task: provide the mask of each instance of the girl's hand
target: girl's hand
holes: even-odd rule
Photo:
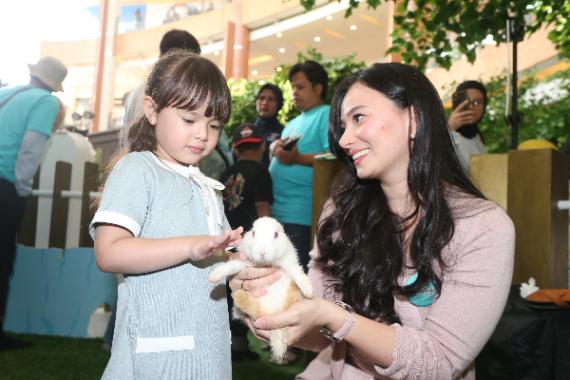
[[[193,238],[198,240],[190,253],[190,259],[197,261],[208,257],[220,250],[224,250],[229,246],[237,246],[241,240],[241,235],[243,231],[243,227],[240,227],[234,230],[229,230],[217,236],[202,236]]]
[[[294,304],[287,310],[281,313],[268,316],[261,317],[254,321],[248,321],[251,329],[254,334],[264,339],[269,339],[270,330],[282,328],[287,328],[288,343],[292,344],[315,329],[325,324],[325,320],[330,302],[318,298],[316,299],[306,299],[299,301]]]
[[[229,284],[232,291],[243,290],[250,292],[255,297],[259,297],[267,294],[266,288],[281,277],[281,270],[275,267],[258,267],[251,265],[243,269],[230,279]],[[247,257],[240,252],[239,258],[247,261]]]

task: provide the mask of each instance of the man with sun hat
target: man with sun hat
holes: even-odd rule
[[[10,276],[13,268],[16,249],[16,238],[23,215],[27,197],[31,192],[31,183],[39,165],[41,153],[51,133],[61,107],[58,99],[51,92],[63,91],[62,83],[67,75],[67,69],[63,63],[52,57],[43,57],[35,64],[29,64],[30,81],[28,85],[2,89],[0,91],[0,211],[0,272],[0,351],[25,347],[27,344],[6,335],[3,326],[5,318]]]

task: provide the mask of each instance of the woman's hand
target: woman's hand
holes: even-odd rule
[[[455,131],[464,125],[476,123],[476,117],[475,113],[473,109],[469,108],[470,102],[469,100],[466,100],[463,102],[451,112],[448,121],[448,129]]]
[[[330,306],[336,307],[332,303],[320,298],[314,299],[305,299],[295,303],[287,310],[281,313],[269,316],[264,316],[259,318],[255,321],[249,321],[249,325],[255,335],[265,339],[269,339],[270,330],[282,328],[287,328],[288,343],[292,344],[315,329],[326,324],[326,320]]]
[[[281,277],[281,269],[274,267],[256,267],[251,264],[233,276],[229,282],[229,286],[233,292],[240,289],[250,292],[255,297],[260,297],[268,293],[267,292],[266,288]],[[247,261],[247,257],[240,253],[234,257],[236,258],[240,258]]]

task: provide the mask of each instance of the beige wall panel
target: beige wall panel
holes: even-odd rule
[[[317,224],[319,214],[324,203],[328,198],[331,192],[333,183],[335,179],[339,174],[343,168],[342,164],[336,159],[332,160],[314,160],[313,187],[312,225],[311,232],[311,247],[316,230]]]
[[[471,79],[488,81],[491,77],[507,73],[507,57],[512,56],[512,47],[504,43],[498,46],[493,45],[485,47],[477,51],[477,59],[473,64],[469,63],[465,57],[453,63],[449,71],[442,68],[437,68],[432,70],[428,70],[427,75],[439,92],[440,96],[444,97],[452,92],[450,86],[454,81],[459,83],[465,80]],[[547,37],[548,29],[542,29],[518,44],[518,67],[519,71],[523,71],[535,65],[557,56],[558,54],[554,46]]]
[[[75,65],[73,66],[86,65],[93,65],[95,61],[97,45],[97,40],[92,40],[73,41],[63,42],[43,42],[41,45],[41,56],[52,56],[57,57],[65,63]]]
[[[568,228],[569,218],[569,214],[568,210],[558,210],[555,206],[558,200],[567,200],[569,193],[569,184],[567,175],[569,167],[569,161],[568,156],[560,152],[552,151],[552,171],[553,181],[551,190],[552,222],[552,233],[550,237],[550,245],[554,258],[551,269],[554,278],[553,281],[556,287],[564,288],[568,288],[569,243]]]
[[[500,205],[503,209],[507,210],[507,205],[508,177],[507,173],[508,169],[508,154],[489,154],[487,155],[480,155],[472,156],[470,162],[470,176],[475,184],[488,199],[493,201]]]
[[[158,48],[160,40],[166,31],[173,29],[181,29],[188,30],[199,40],[210,38],[222,38],[226,27],[226,23],[231,14],[231,7],[225,7],[157,27],[116,35],[114,53],[117,60],[136,59],[151,57],[158,57]],[[86,64],[94,64],[96,55],[97,39],[91,40],[56,42],[43,42],[41,46],[42,55],[48,55],[57,56],[65,62],[75,65]]]
[[[226,27],[226,23],[230,16],[231,7],[225,7],[166,24],[157,27],[119,35],[116,37],[115,52],[116,56],[121,59],[129,59],[145,57],[158,57],[158,47],[163,34],[172,29],[181,29],[189,31],[199,40],[210,38],[222,38]]]
[[[268,23],[267,19],[272,20],[269,23],[276,22],[290,16],[304,12],[304,8],[300,5],[299,1],[267,0],[242,0],[243,5],[242,24],[251,27],[251,24]],[[323,3],[323,1],[317,1],[317,4]]]

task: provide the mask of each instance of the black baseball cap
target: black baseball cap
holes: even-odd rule
[[[236,147],[244,143],[258,143],[263,141],[261,133],[258,127],[250,123],[246,123],[235,128],[233,135],[233,146]]]

